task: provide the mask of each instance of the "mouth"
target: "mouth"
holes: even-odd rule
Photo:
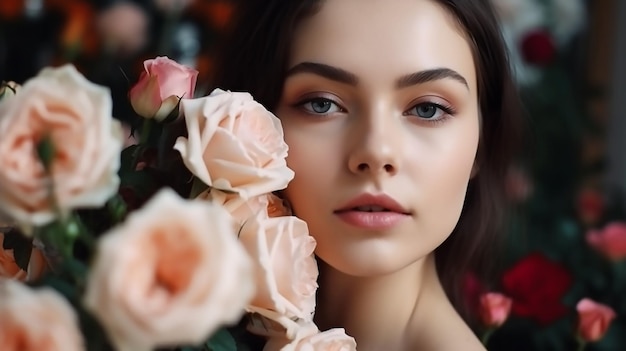
[[[405,208],[397,201],[391,197],[385,194],[375,195],[366,193],[358,196],[347,203],[345,205],[334,211],[335,213],[356,212],[367,212],[371,213],[386,212],[390,212],[405,215],[411,215],[411,211]]]

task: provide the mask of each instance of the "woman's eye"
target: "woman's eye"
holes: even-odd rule
[[[444,117],[448,114],[452,114],[449,108],[440,105],[435,103],[421,103],[409,109],[408,114],[415,115],[421,119],[432,120],[436,120],[440,119]]]
[[[316,98],[303,102],[301,105],[307,112],[315,114],[328,114],[336,112],[341,112],[342,110],[336,103],[331,100],[323,98]]]

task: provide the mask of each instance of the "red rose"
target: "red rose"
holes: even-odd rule
[[[538,29],[527,33],[523,38],[521,43],[522,49],[521,51],[525,61],[531,64],[542,66],[551,63],[555,56],[556,50],[553,40],[549,33],[542,29]]]
[[[601,219],[604,214],[605,207],[605,203],[603,195],[599,191],[589,188],[580,191],[577,200],[577,208],[578,214],[582,222],[590,226],[596,224]]]
[[[512,314],[522,317],[530,318],[543,325],[553,322],[567,314],[568,309],[561,301],[564,295],[569,289],[572,283],[572,278],[569,272],[562,266],[539,253],[533,253],[521,260],[507,271],[502,278],[502,284],[505,294],[513,299]]]

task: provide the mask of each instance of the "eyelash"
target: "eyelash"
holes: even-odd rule
[[[332,99],[324,97],[310,97],[312,98],[307,98],[296,103],[292,106],[304,110],[307,114],[323,117],[327,117],[333,113],[342,112],[346,112],[346,109],[344,108],[338,103]],[[424,101],[426,102],[421,102],[414,105],[402,114],[405,115],[413,115],[407,112],[425,105],[432,106],[443,112],[443,115],[437,119],[417,118],[422,122],[435,125],[443,123],[456,114],[456,111],[453,106],[446,104],[442,104],[431,101]],[[318,113],[304,107],[305,105],[317,101],[328,102],[336,106],[339,110],[339,111],[323,113]]]

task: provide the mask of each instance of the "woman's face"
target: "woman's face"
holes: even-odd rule
[[[392,5],[386,0],[326,0],[318,13],[302,22],[295,33],[288,74],[276,113],[282,120],[289,151],[288,164],[295,172],[295,177],[286,190],[285,194],[297,215],[308,223],[310,231],[318,243],[316,254],[328,264],[347,274],[362,276],[388,273],[413,263],[433,252],[450,234],[459,219],[469,181],[471,177],[479,139],[479,114],[475,68],[471,48],[456,20],[433,0],[395,0]]]

